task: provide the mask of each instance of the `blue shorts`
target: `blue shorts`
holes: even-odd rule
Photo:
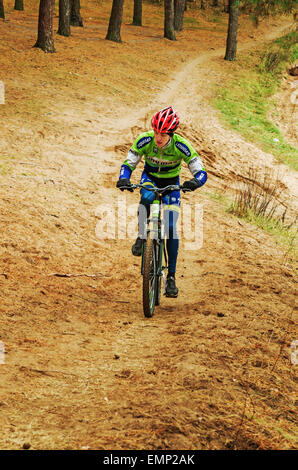
[[[166,210],[174,211],[179,213],[180,209],[180,190],[172,191],[167,195],[164,196],[162,200],[163,205],[163,209]],[[144,170],[142,175],[140,183],[145,185],[149,187],[164,187],[170,184],[175,184],[179,185],[179,175],[175,180],[170,182],[161,180],[160,182],[155,178],[150,177]],[[140,192],[141,196],[141,204],[147,206],[153,203],[155,196],[154,192],[150,191],[146,191],[143,187]]]

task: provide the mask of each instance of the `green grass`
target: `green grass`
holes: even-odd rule
[[[248,140],[257,144],[265,151],[271,153],[281,161],[298,171],[298,149],[286,142],[281,132],[276,125],[269,120],[268,115],[274,108],[273,96],[278,90],[280,86],[282,75],[288,64],[293,63],[298,58],[298,34],[294,32],[271,43],[269,48],[240,57],[234,70],[234,78],[223,87],[219,87],[214,100],[214,104],[221,112],[225,120],[231,127],[239,132]]]
[[[227,208],[229,207],[231,202],[230,201],[227,196],[226,197],[223,193],[217,192],[204,191],[206,195],[210,200],[215,201],[221,204]]]
[[[221,22],[216,18],[211,18],[210,16],[209,20],[211,24],[209,25],[203,26],[199,20],[197,18],[189,16],[184,16],[183,24],[186,29],[196,29],[206,31],[223,31],[227,28],[226,27],[225,25],[221,25]]]
[[[289,49],[289,51],[290,63],[294,63],[298,58],[298,36],[297,32],[293,32],[289,34],[280,38],[275,41],[275,44],[285,50]]]
[[[184,16],[183,23],[186,28],[199,29],[200,29],[200,23],[196,18],[192,17],[188,17]]]

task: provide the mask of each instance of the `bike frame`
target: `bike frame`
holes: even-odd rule
[[[164,193],[170,191],[181,190],[182,186],[178,185],[170,185],[164,188],[149,187],[141,184],[133,184],[132,187],[133,189],[138,188],[143,188],[147,190],[151,191],[155,193],[155,198],[151,206],[152,212],[150,217],[147,221],[147,228],[146,232],[148,237],[148,233],[153,234],[152,238],[155,240],[155,249],[158,250],[158,255],[157,259],[158,263],[158,269],[157,273],[158,277],[163,276],[164,286],[164,294],[165,292],[165,272],[168,268],[168,264],[167,253],[165,248],[164,223],[162,217],[162,200]],[[143,256],[145,249],[146,238],[143,241],[142,257],[141,268],[141,274],[143,275],[144,258]],[[165,261],[165,265],[163,265],[163,257]]]
[[[141,273],[143,277],[143,303],[144,313],[146,317],[152,317],[154,310],[154,306],[159,305],[160,301],[161,285],[161,279],[163,276],[164,285],[164,289],[163,293],[166,294],[166,285],[165,272],[168,268],[168,264],[167,253],[165,247],[165,235],[164,222],[162,216],[162,199],[165,193],[182,189],[183,193],[190,190],[178,185],[169,185],[164,188],[150,187],[140,184],[134,184],[123,188],[131,190],[138,188],[142,188],[154,192],[155,196],[151,209],[151,215],[147,220],[146,235],[146,239],[143,239],[142,252]],[[147,240],[150,245],[145,245]],[[150,263],[153,261],[152,268]],[[164,258],[165,264],[162,263]]]
[[[147,237],[149,232],[153,240],[156,252],[157,266],[157,275],[159,279],[163,275],[164,287],[164,294],[165,292],[165,272],[168,268],[167,261],[167,253],[165,248],[164,223],[162,217],[162,194],[158,194],[154,200],[151,207],[152,211],[151,217],[147,221]],[[143,270],[144,260],[142,255],[141,273],[143,274]],[[142,253],[144,253],[146,240],[143,240],[143,249]],[[165,264],[163,266],[163,259],[165,260]]]

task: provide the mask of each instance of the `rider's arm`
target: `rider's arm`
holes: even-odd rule
[[[121,167],[119,179],[126,178],[130,179],[131,174],[133,170],[134,170],[140,161],[142,157],[142,156],[137,153],[131,148],[128,153],[126,158]]]
[[[140,134],[133,144],[128,153],[126,158],[121,167],[119,179],[125,178],[126,179],[130,179],[131,174],[141,160],[146,148],[151,142],[153,139],[153,131]]]
[[[198,156],[194,156],[190,161],[188,165],[189,169],[192,174],[198,181],[198,186],[200,187],[204,185],[207,180],[207,173],[205,170],[201,160]]]
[[[203,186],[207,180],[207,173],[200,158],[195,150],[189,142],[185,139],[179,136],[177,141],[175,143],[175,147],[182,153],[183,159],[187,165],[194,178],[193,177],[194,182],[197,187]]]

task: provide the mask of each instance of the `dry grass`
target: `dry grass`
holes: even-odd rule
[[[243,218],[269,232],[279,236],[280,241],[284,242],[287,246],[289,251],[295,251],[295,245],[297,229],[296,227],[297,217],[289,214],[289,204],[283,199],[284,189],[284,185],[278,178],[272,169],[268,169],[265,173],[253,168],[249,168],[247,176],[244,176],[237,189],[234,201],[228,210],[238,217]]]

